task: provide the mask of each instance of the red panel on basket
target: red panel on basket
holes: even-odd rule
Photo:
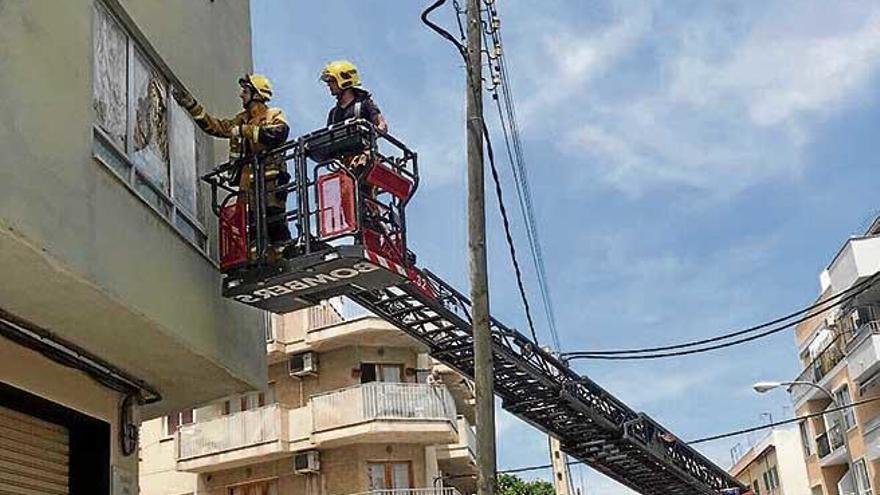
[[[246,217],[247,213],[245,203],[235,203],[221,208],[219,219],[220,255],[221,269],[226,270],[247,261],[247,232]]]
[[[365,178],[367,184],[377,187],[390,193],[401,200],[407,199],[411,193],[412,187],[412,183],[406,178],[400,175],[390,168],[378,162],[373,162]]]
[[[319,234],[321,238],[327,238],[355,231],[357,227],[357,220],[355,208],[355,181],[347,174],[341,171],[320,176],[316,182],[318,206],[318,216]]]

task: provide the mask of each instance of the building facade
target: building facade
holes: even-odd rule
[[[773,429],[739,458],[730,470],[731,474],[756,494],[771,495],[797,495],[810,493],[806,466],[802,451],[801,437],[797,426]]]
[[[366,316],[343,321],[333,305],[327,303],[283,316],[273,316],[267,343],[269,385],[267,391],[226,397],[184,415],[146,422],[143,427],[141,490],[144,495],[180,495],[192,493],[211,495],[270,495],[283,494],[344,495],[374,492],[398,495],[452,495],[472,493],[475,489],[474,397],[471,383],[450,369],[430,359],[420,344],[376,317]]]
[[[880,484],[880,402],[871,402],[844,410],[842,415],[829,411],[835,407],[880,397],[880,294],[880,288],[873,283],[873,277],[880,269],[880,221],[876,221],[864,235],[851,238],[845,242],[829,265],[820,275],[821,293],[816,302],[824,302],[833,309],[815,315],[796,326],[796,341],[803,371],[792,380],[808,384],[790,386],[789,391],[798,416],[813,415],[799,424],[811,493],[815,495],[841,495],[846,494],[873,495]]]
[[[265,347],[260,313],[222,299],[214,249],[216,243],[206,198],[197,177],[218,159],[223,160],[223,143],[213,143],[196,133],[193,121],[168,97],[170,84],[183,84],[216,112],[234,112],[237,106],[237,78],[251,67],[249,2],[245,1],[173,0],[154,2],[127,0],[7,1],[0,3],[0,147],[0,272],[0,403],[0,493],[96,495],[135,492],[137,481],[137,422],[234,393],[265,387]]]

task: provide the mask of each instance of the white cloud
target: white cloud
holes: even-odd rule
[[[570,159],[570,171],[576,186],[595,183],[595,179],[634,196],[665,186],[684,186],[716,196],[733,194],[762,181],[798,176],[804,166],[803,153],[823,120],[853,103],[880,67],[880,6],[862,4],[862,8],[837,9],[835,4],[804,2],[797,10],[752,5],[732,21],[721,12],[676,12],[677,17],[649,5],[614,4],[614,15],[606,27],[593,30],[599,34],[584,34],[573,25],[563,25],[546,33],[541,43],[528,56],[524,124],[530,132],[544,132],[554,137],[560,148]]]

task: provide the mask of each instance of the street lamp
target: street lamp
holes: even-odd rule
[[[847,429],[843,409],[840,408],[845,404],[840,404],[831,392],[827,388],[811,382],[803,381],[768,382],[756,382],[752,387],[756,393],[765,393],[771,390],[784,386],[800,385],[807,386],[817,389],[824,393],[831,401],[832,406],[836,409],[835,414],[835,422],[840,426],[847,459],[847,464],[852,483],[856,485],[855,473],[852,468],[852,458],[849,445]]]

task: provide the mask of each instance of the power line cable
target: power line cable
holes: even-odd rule
[[[880,279],[880,272],[844,291],[828,299],[771,321],[734,332],[695,341],[665,346],[637,349],[602,351],[577,351],[567,352],[560,355],[563,359],[646,359],[660,357],[668,357],[718,349],[747,342],[777,333],[852,300],[860,294],[875,285]],[[757,331],[791,319],[809,312],[808,315],[771,330],[746,338],[722,344],[702,348],[680,353],[674,353],[656,354],[656,352],[690,348],[730,339]],[[639,354],[650,354],[645,356]]]
[[[562,349],[557,329],[555,315],[546,274],[542,251],[535,218],[522,144],[515,111],[515,107],[501,40],[500,23],[494,4],[487,2],[489,18],[488,29],[483,29],[484,42],[489,60],[490,72],[494,69],[498,71],[501,79],[491,78],[493,85],[490,91],[495,102],[510,167],[514,180],[519,205],[525,229],[532,261],[554,348],[557,351]],[[463,12],[456,0],[453,1],[462,39],[464,35],[461,19]],[[488,51],[490,34],[494,51],[494,56]],[[501,86],[501,98],[498,97],[498,86]]]
[[[627,354],[631,354],[664,351],[696,346],[742,335],[768,327],[795,317],[817,308],[827,305],[834,305],[839,304],[835,300],[844,296],[851,292],[858,290],[865,284],[872,283],[876,275],[859,283],[848,289],[837,294],[830,298],[771,321],[730,333],[725,334],[715,337],[691,342],[665,346],[648,348],[623,350],[581,351],[577,353],[582,354],[607,355]]]
[[[483,133],[496,193],[505,231],[505,236],[514,270],[520,295],[533,341],[535,345],[539,345],[536,331],[524,285],[522,274],[517,257],[516,251],[511,232],[509,219],[503,197],[500,179],[496,165],[489,132],[484,118],[481,118],[481,124]],[[430,13],[444,4],[447,0],[437,0],[421,14],[422,21],[431,29],[455,46],[467,66],[468,62],[468,54],[464,45],[445,29],[431,21],[428,17]],[[470,88],[475,88],[477,84],[470,84]],[[482,58],[482,54],[476,54],[475,56]]]
[[[690,445],[703,443],[771,428],[778,426],[799,422],[808,419],[825,415],[830,412],[836,412],[873,402],[880,400],[880,397],[876,397],[867,399],[836,407],[819,412],[795,417],[790,419],[735,431],[701,438],[686,442]]]

